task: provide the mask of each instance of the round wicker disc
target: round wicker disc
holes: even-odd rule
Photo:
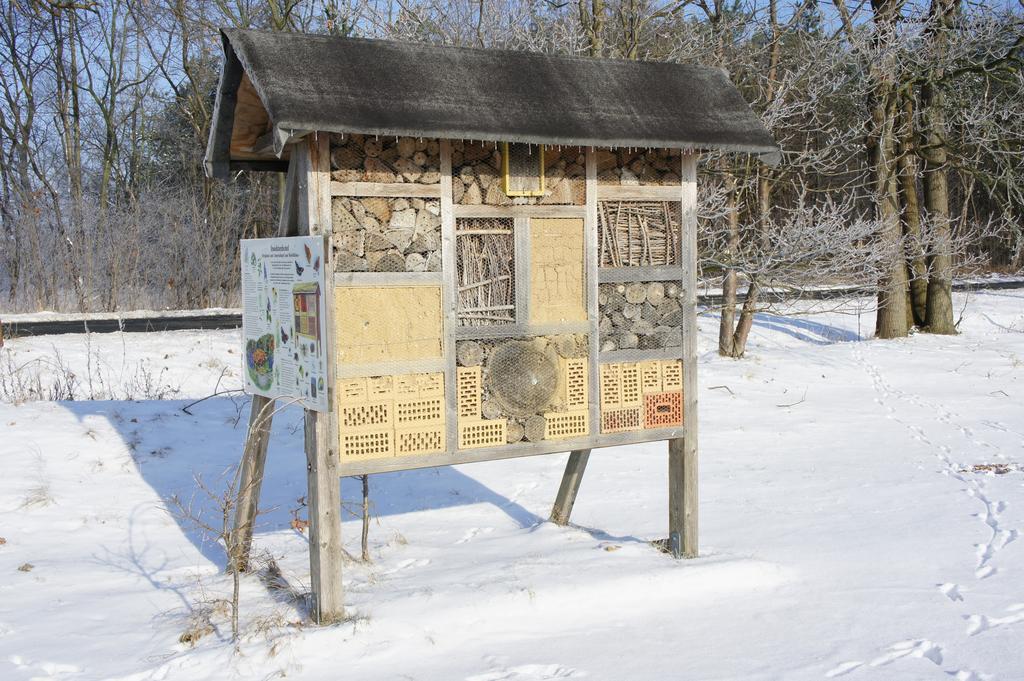
[[[543,411],[548,407],[557,389],[558,372],[554,362],[541,352],[524,342],[510,341],[495,348],[488,359],[487,387],[493,397],[512,415],[527,416]]]

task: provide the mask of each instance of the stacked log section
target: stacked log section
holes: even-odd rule
[[[603,284],[599,287],[598,299],[600,316],[599,329],[602,352],[617,350],[670,348],[681,347],[681,331],[683,316],[680,298],[680,285],[674,282],[633,282],[629,283]]]
[[[441,268],[441,235],[440,204],[438,200],[372,197],[358,198],[335,197],[332,201],[333,242],[336,270],[340,272],[439,272]]]
[[[596,158],[598,183],[606,185],[648,185],[677,186],[682,182],[679,174],[681,165],[680,151],[676,149],[664,149],[640,150],[622,148],[614,150],[596,150]]]
[[[546,147],[544,152],[545,170],[545,195],[535,197],[510,197],[505,194],[502,181],[501,144],[492,143],[465,142],[457,140],[452,142],[453,194],[453,203],[461,205],[484,205],[499,206],[522,205],[583,205],[585,201],[585,158],[583,149],[579,147]]]
[[[377,137],[354,134],[346,135],[331,134],[331,179],[340,182],[360,182],[438,184],[440,180],[440,145],[437,140],[406,137]]]

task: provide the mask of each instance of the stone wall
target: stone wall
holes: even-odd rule
[[[440,201],[412,198],[356,198],[334,197],[332,201],[332,220],[334,239],[336,271],[343,272],[376,271],[381,272],[417,272],[441,270],[441,238]]]

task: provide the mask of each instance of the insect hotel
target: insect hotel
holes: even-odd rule
[[[667,548],[677,557],[697,556],[696,157],[702,149],[777,155],[776,145],[722,70],[694,66],[607,60],[284,33],[224,30],[225,59],[206,159],[209,175],[227,179],[240,170],[287,172],[278,237],[314,236],[322,240],[326,274],[321,327],[292,329],[321,343],[326,361],[327,409],[306,411],[305,445],[309,491],[311,580],[314,618],[325,623],[342,617],[339,477],[571,451],[551,519],[566,524],[590,453],[597,448],[667,440],[669,495]],[[242,468],[243,493],[235,526],[249,546],[275,398],[255,395]]]

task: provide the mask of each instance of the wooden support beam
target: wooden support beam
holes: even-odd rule
[[[248,570],[255,519],[257,515],[275,404],[273,399],[253,394],[248,428],[239,473],[232,541],[237,552],[235,565],[229,565],[229,569]],[[298,235],[296,173],[295,164],[289,163],[281,206],[277,237]]]
[[[392,183],[362,182],[331,182],[331,195],[336,196],[361,197],[407,197],[430,198],[439,199],[442,193],[442,184]]]
[[[563,526],[568,523],[590,455],[591,449],[571,451],[550,517],[551,522]]]
[[[587,307],[588,313],[589,355],[596,359],[600,345],[598,326],[599,314],[597,295],[599,269],[597,243],[597,170],[595,150],[588,146],[585,157],[585,194],[584,217],[586,242]],[[552,522],[563,526],[567,524],[591,453],[591,448],[574,450],[570,454],[550,516]],[[599,366],[592,360],[589,364],[589,382],[591,393],[589,397],[591,428],[598,432],[600,421],[599,398],[594,398],[599,385]]]
[[[452,211],[455,218],[504,218],[508,217],[543,218],[561,218],[570,217],[581,218],[585,217],[585,206],[565,205],[515,205],[501,206],[474,204],[470,205],[456,204],[452,206]]]
[[[305,411],[305,449],[307,460],[310,566],[310,578],[312,597],[311,610],[314,621],[324,625],[344,618],[342,579],[342,557],[340,475],[337,449],[339,440],[335,407],[334,350],[335,346],[333,285],[323,291],[326,315],[322,322],[324,329],[324,351],[329,359],[327,363],[328,411],[321,413],[310,410]],[[325,237],[325,270],[330,273],[334,268],[331,244],[331,209],[329,137],[326,133],[313,133],[294,145],[291,162],[296,163],[297,183],[302,190],[299,201],[300,229],[309,235]]]
[[[696,296],[696,270],[697,234],[696,153],[684,151],[681,162],[681,199],[682,263],[685,272],[681,282],[683,315],[682,332],[683,368],[683,405],[684,437],[670,440],[668,461],[669,473],[669,546],[675,557],[695,558],[698,554],[698,431],[696,363],[697,353]]]
[[[248,430],[238,477],[238,483],[232,541],[234,557],[228,570],[248,571],[254,525],[256,520],[274,409],[274,399],[255,394],[252,398]]]
[[[673,184],[671,185],[599,185],[597,189],[598,200],[665,201],[679,201],[679,185]]]

